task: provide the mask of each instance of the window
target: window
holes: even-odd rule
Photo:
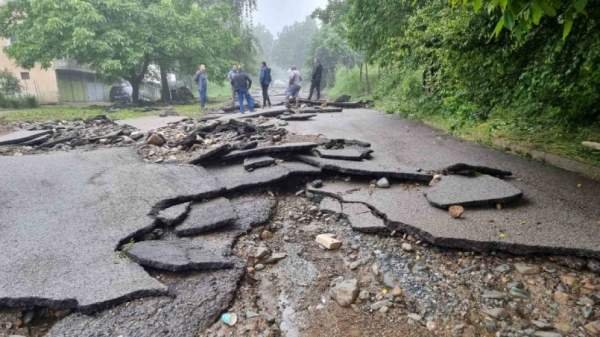
[[[29,80],[30,78],[30,73],[28,72],[21,72],[21,79],[24,80]]]

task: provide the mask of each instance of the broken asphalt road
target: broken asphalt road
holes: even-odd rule
[[[457,163],[494,167],[511,171],[516,177],[505,180],[523,192],[524,200],[514,207],[502,210],[482,208],[468,208],[464,220],[451,219],[446,211],[433,208],[423,196],[428,189],[424,186],[406,186],[394,184],[391,189],[376,189],[374,193],[368,190],[368,184],[353,183],[349,184],[337,183],[326,190],[340,193],[355,189],[343,198],[368,203],[397,224],[409,225],[398,227],[422,234],[434,243],[455,247],[480,250],[501,249],[520,254],[528,253],[570,254],[600,257],[600,193],[600,183],[554,167],[451,137],[422,124],[371,110],[347,110],[342,114],[319,114],[314,120],[287,125],[286,129],[297,134],[311,135],[320,134],[332,139],[351,137],[372,143],[373,161],[389,167],[408,166],[422,168],[424,172],[440,170]]]

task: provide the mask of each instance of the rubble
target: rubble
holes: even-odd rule
[[[307,142],[303,143],[289,143],[278,145],[259,147],[253,149],[243,150],[234,151],[222,157],[222,160],[227,161],[242,159],[259,156],[265,155],[280,154],[288,155],[292,154],[305,153],[316,147],[318,144],[314,143]]]
[[[296,157],[306,163],[320,168],[325,171],[329,171],[356,176],[375,177],[373,178],[385,176],[394,179],[413,181],[429,182],[432,178],[432,176],[417,169],[398,167],[391,167],[382,162],[371,160],[358,162],[354,161],[339,160],[322,158],[304,155],[300,155]]]
[[[475,177],[453,176],[444,176],[439,183],[435,184],[432,188],[425,192],[428,201],[433,205],[440,208],[447,208],[454,205],[459,205],[464,207],[475,206],[481,206],[511,203],[520,199],[523,195],[522,191],[502,180],[486,175],[480,175]]]
[[[342,242],[338,240],[335,238],[335,234],[325,233],[327,234],[321,234],[316,237],[316,242],[318,243],[324,248],[328,250],[334,250],[338,249],[342,246]]]
[[[172,227],[182,222],[187,216],[190,210],[191,202],[186,202],[188,203],[183,203],[172,206],[166,209],[161,210],[156,217],[160,222],[169,227]]]
[[[322,158],[344,160],[361,161],[369,158],[373,150],[369,149],[359,149],[361,150],[351,148],[339,149],[324,149],[318,148],[314,150],[316,155]]]
[[[196,270],[223,269],[235,267],[235,259],[225,257],[224,251],[220,250],[208,249],[202,245],[202,241],[180,240],[170,240],[166,241],[144,241],[135,243],[124,249],[125,254],[135,262],[143,266],[172,272],[176,272]]]
[[[316,114],[308,113],[302,112],[304,113],[300,113],[285,115],[280,115],[278,118],[284,121],[306,121],[312,119],[312,118],[317,116]]]
[[[175,228],[175,232],[179,237],[193,236],[212,231],[231,225],[237,218],[235,212],[231,203],[228,199],[220,197],[200,204],[193,204],[187,217],[180,225]]]
[[[23,130],[19,130],[10,133],[6,135],[0,136],[0,146],[7,145],[15,145],[25,143],[34,140],[38,139],[47,135],[52,134],[52,131],[47,130],[33,131]]]
[[[354,302],[358,296],[359,292],[358,280],[354,279],[342,281],[335,285],[331,290],[331,297],[342,307],[347,307],[354,303]]]
[[[252,171],[259,168],[266,167],[270,166],[275,164],[275,159],[269,156],[260,156],[262,157],[250,158],[246,158],[244,161],[244,168],[248,171]]]
[[[472,165],[462,163],[458,163],[447,167],[441,170],[446,174],[455,174],[469,176],[473,176],[478,173],[492,176],[500,178],[504,178],[512,176],[512,172],[484,166],[480,166]]]

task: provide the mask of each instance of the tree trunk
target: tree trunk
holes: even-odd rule
[[[148,68],[150,63],[150,59],[146,56],[142,65],[139,73],[136,73],[134,69],[132,72],[130,78],[127,79],[130,83],[132,87],[132,102],[135,104],[139,103],[139,98],[140,88]]]
[[[171,102],[171,94],[168,81],[167,66],[163,63],[161,63],[160,66],[161,88],[161,101],[165,103]]]
[[[360,67],[358,68],[360,68],[359,75],[359,82],[363,83],[362,82],[363,76],[363,63],[360,63]]]
[[[139,95],[141,83],[141,81],[137,80],[137,77],[130,79],[129,80],[129,81],[132,87],[132,102],[135,104],[139,103]]]
[[[368,63],[365,63],[365,76],[367,87],[367,93],[370,94],[371,94],[371,89],[369,77],[368,70]]]

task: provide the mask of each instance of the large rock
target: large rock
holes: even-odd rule
[[[124,250],[127,255],[134,261],[142,266],[174,272],[197,270],[219,269],[232,268],[235,264],[234,260],[225,256],[223,247],[210,247],[203,244],[202,240],[164,240],[159,241],[143,241],[134,244]]]
[[[218,319],[219,315],[229,307],[237,289],[237,285],[243,274],[243,268],[235,268],[225,270],[190,274],[185,277],[169,276],[161,277],[169,288],[172,296],[167,296],[139,299],[90,316],[79,314],[73,314],[55,324],[48,333],[47,337],[91,337],[110,336],[145,337],[152,336],[175,337],[194,337],[212,325]]]
[[[278,145],[259,147],[253,149],[234,151],[230,153],[223,157],[223,160],[233,160],[242,159],[250,157],[254,157],[263,155],[280,154],[291,154],[306,153],[317,146],[319,144],[307,142],[302,143],[289,143]]]
[[[441,181],[425,192],[427,199],[432,205],[442,208],[447,208],[454,205],[458,205],[466,207],[471,206],[477,206],[494,205],[498,203],[502,204],[512,202],[520,199],[523,194],[521,190],[502,180],[488,175],[480,175],[473,177],[468,177],[457,175],[443,176]]]
[[[175,230],[176,234],[181,237],[190,236],[194,236],[219,229],[230,225],[236,220],[237,216],[229,200],[222,197],[199,204],[194,204],[191,209],[187,217]]]
[[[403,180],[423,182],[428,182],[432,179],[432,175],[419,170],[398,165],[391,166],[383,162],[374,160],[362,161],[353,161],[330,159],[304,155],[298,155],[297,159],[314,166],[319,167],[325,171],[329,171],[356,176],[372,177],[375,178],[385,177]]]
[[[20,144],[40,138],[46,135],[52,134],[52,131],[46,130],[31,131],[25,130],[20,130],[4,135],[0,136],[0,146],[5,145],[11,145]]]
[[[0,157],[0,185],[2,189],[0,196],[0,248],[0,306],[18,307],[40,306],[58,308],[75,308],[85,311],[94,311],[135,298],[163,293],[167,288],[146,273],[143,268],[128,259],[120,258],[115,249],[122,243],[153,230],[155,220],[148,216],[154,208],[166,201],[208,197],[224,190],[217,180],[200,167],[146,164],[140,161],[134,149],[110,149],[87,152],[74,152],[18,157]]]

